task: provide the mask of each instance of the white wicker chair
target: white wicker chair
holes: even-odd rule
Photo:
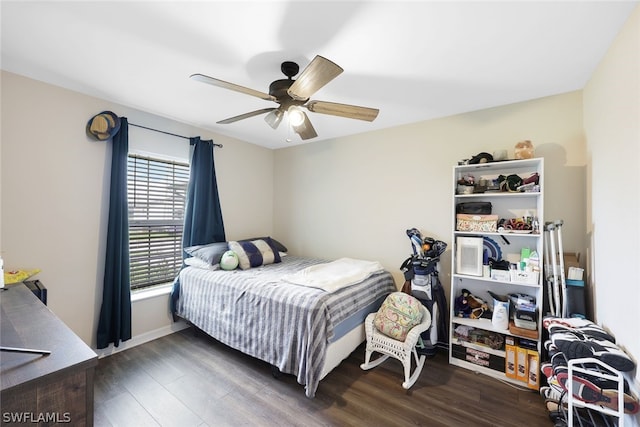
[[[415,383],[420,374],[425,361],[425,355],[418,357],[416,346],[421,333],[428,329],[431,324],[431,316],[426,307],[422,306],[421,309],[423,314],[421,323],[413,327],[408,333],[404,342],[396,340],[379,332],[374,325],[374,320],[376,313],[371,313],[365,318],[366,345],[365,362],[360,365],[361,369],[366,370],[371,369],[381,364],[391,356],[401,361],[404,367],[405,380],[402,384],[403,388],[408,389]],[[377,351],[383,355],[372,361],[371,360],[371,354]],[[416,366],[412,374],[411,373],[412,355],[414,359]]]

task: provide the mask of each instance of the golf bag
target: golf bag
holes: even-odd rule
[[[405,281],[402,291],[415,297],[427,308],[431,316],[431,327],[421,334],[422,342],[417,348],[418,353],[426,355],[430,357],[435,355],[438,347],[448,348],[448,326],[449,322],[448,311],[445,293],[439,278],[438,268],[440,255],[446,250],[447,244],[432,238],[422,238],[419,231],[414,228],[406,231],[412,242],[414,254],[405,260],[400,269],[404,273]]]

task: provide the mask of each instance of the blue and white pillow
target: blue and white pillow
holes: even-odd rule
[[[282,262],[279,253],[279,252],[270,238],[260,239],[248,241],[228,241],[229,250],[233,251],[238,255],[239,263],[239,267],[244,270],[269,264]]]

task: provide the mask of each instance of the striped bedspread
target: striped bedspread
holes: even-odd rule
[[[319,382],[328,343],[333,335],[335,326],[359,309],[396,290],[392,275],[388,272],[375,273],[363,281],[331,293],[318,289],[284,282],[280,278],[310,266],[325,262],[324,260],[287,256],[279,263],[246,270],[214,271],[190,267],[183,269],[180,274],[180,298],[177,305],[178,314],[224,344],[276,366],[281,372],[296,375],[298,383],[305,385],[307,397],[314,397]]]

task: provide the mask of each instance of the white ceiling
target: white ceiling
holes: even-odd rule
[[[345,71],[314,95],[312,99],[380,108],[379,117],[372,123],[308,112],[319,137],[306,142],[344,136],[582,89],[638,1],[499,2],[417,1],[250,1],[151,2],[1,1],[1,67],[5,70],[271,148],[283,147],[304,142],[284,125],[273,131],[260,116],[220,126],[215,121],[277,104],[232,91],[190,80],[190,74],[201,73],[267,93],[271,81],[282,78],[280,63],[287,60],[298,62],[301,70],[318,54],[338,63]]]

